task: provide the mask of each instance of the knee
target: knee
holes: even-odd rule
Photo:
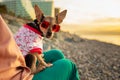
[[[55,61],[57,62],[52,65],[56,65],[56,66],[60,68],[58,69],[62,69],[60,71],[63,71],[64,69],[64,73],[69,74],[69,78],[72,80],[80,80],[79,77],[80,79],[77,67],[75,63],[68,59],[62,59],[58,61]],[[61,73],[62,73],[63,72],[61,72]]]
[[[45,61],[48,62],[52,63],[60,59],[66,58],[64,56],[64,55],[61,50],[53,49],[43,52]]]
[[[53,55],[60,59],[65,58],[65,57],[62,51],[57,49],[53,49],[51,50],[53,54]]]
[[[63,68],[67,70],[68,69],[72,69],[73,65],[75,65],[71,60],[67,59],[61,59],[59,60],[54,63],[56,65],[57,63],[57,66],[61,66]]]
[[[75,65],[71,60],[67,59],[61,59],[53,63],[54,66],[52,67],[56,67],[60,69],[61,74],[62,73],[61,70],[62,71],[67,74],[68,73],[72,74],[72,72],[76,69],[74,67]]]

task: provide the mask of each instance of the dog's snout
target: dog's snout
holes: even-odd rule
[[[53,33],[51,32],[47,32],[47,34],[51,35]]]
[[[52,32],[47,32],[47,33],[46,37],[49,38],[52,36]]]

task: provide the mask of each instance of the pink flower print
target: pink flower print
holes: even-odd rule
[[[37,46],[34,46],[33,49],[38,48]]]
[[[23,50],[19,50],[22,52],[23,52]]]
[[[36,43],[37,42],[35,38],[34,40],[32,41]]]
[[[29,44],[31,42],[27,41],[26,44]]]
[[[16,38],[20,38],[19,34],[18,36],[17,34]]]
[[[21,44],[16,44],[19,46],[21,46]]]
[[[37,36],[41,39],[43,38],[41,36]]]
[[[28,36],[24,36],[24,41],[27,42],[29,41],[29,37]]]

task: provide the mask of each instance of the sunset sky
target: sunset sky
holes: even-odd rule
[[[73,23],[77,24],[75,23],[80,24],[85,23],[90,21],[93,20],[101,18],[107,18],[111,17],[116,18],[120,18],[120,0],[54,0],[55,7],[60,7],[61,9],[62,10],[67,9],[68,11],[66,19],[63,21],[66,23]]]

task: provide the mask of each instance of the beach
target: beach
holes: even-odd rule
[[[45,38],[43,42],[44,44],[44,51],[52,49],[59,49],[63,52],[66,57],[67,58],[73,61],[77,66],[78,70],[81,80],[120,80],[120,46],[110,43],[103,42],[96,40],[92,40],[80,37],[82,35],[76,35],[76,33],[71,33],[68,31],[62,30],[58,33],[57,33],[55,37],[50,40]],[[14,35],[20,27],[28,21],[21,19],[8,15],[2,15],[5,21],[6,22],[13,33]],[[73,26],[68,26],[65,28],[69,28]],[[73,30],[76,28],[72,29]]]

